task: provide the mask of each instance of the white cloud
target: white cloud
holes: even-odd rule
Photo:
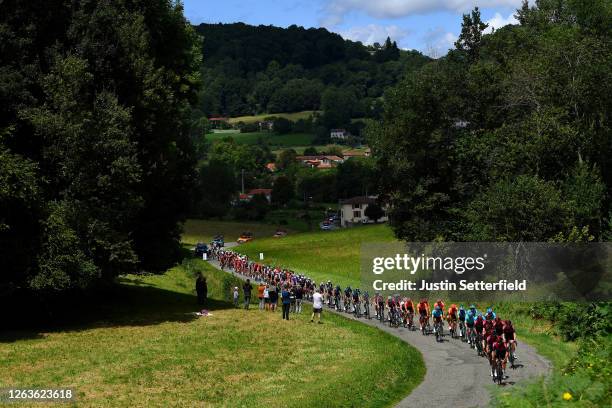
[[[505,19],[499,12],[496,12],[494,16],[489,20],[485,22],[489,25],[485,31],[487,33],[491,33],[494,29],[498,29],[504,26],[511,24],[518,24],[518,20],[515,17],[513,12]]]
[[[355,41],[360,41],[365,44],[382,43],[389,37],[394,41],[398,42],[404,38],[409,34],[409,31],[395,25],[387,26],[383,26],[375,24],[368,24],[370,25],[354,27],[340,32],[340,34],[343,38]]]
[[[499,7],[519,7],[523,0],[407,0],[327,0],[322,10],[322,17],[320,22],[322,26],[333,27],[339,24],[343,21],[345,15],[354,12],[362,12],[372,17],[379,18],[397,18],[417,14],[421,14],[439,11],[467,12],[475,6],[482,8]]]
[[[445,55],[449,49],[453,48],[458,36],[451,32],[446,32],[443,28],[439,27],[428,31],[423,37],[424,49],[421,51],[433,58],[438,58]]]

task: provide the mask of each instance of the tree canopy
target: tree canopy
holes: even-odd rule
[[[188,211],[190,186],[194,180],[194,155],[189,136],[190,104],[196,101],[200,82],[201,46],[198,36],[185,20],[180,4],[166,0],[108,1],[9,1],[0,3],[0,271],[0,292],[24,288],[53,291],[92,287],[121,273],[139,269],[160,270],[171,264],[179,254],[179,223]]]
[[[612,106],[612,43],[610,33],[612,10],[610,1],[539,0],[534,7],[526,3],[517,11],[518,25],[507,26],[486,35],[478,10],[464,16],[461,36],[447,56],[427,64],[386,94],[384,120],[368,129],[379,173],[381,189],[389,204],[391,222],[398,237],[411,240],[547,240],[586,228],[595,239],[603,239],[610,234],[612,186],[612,135],[610,125]]]

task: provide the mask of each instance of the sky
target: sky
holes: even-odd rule
[[[523,0],[183,0],[186,16],[192,24],[207,23],[223,23],[242,22],[254,25],[271,25],[286,27],[294,24],[306,27],[322,27],[339,34],[345,38],[369,44],[376,42],[382,43],[389,35],[402,49],[415,49],[435,57],[442,56],[452,47],[461,29],[462,14],[467,13],[475,6],[479,6],[483,20],[489,23],[489,30],[494,27],[499,28],[507,24],[517,23],[513,15]]]

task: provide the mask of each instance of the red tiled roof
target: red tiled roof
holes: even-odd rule
[[[264,189],[261,188],[257,189],[253,189],[248,192],[248,195],[255,195],[259,194],[270,195],[272,191],[272,189]]]

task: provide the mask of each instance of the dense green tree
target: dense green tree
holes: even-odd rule
[[[0,244],[0,290],[28,288],[50,292],[89,287],[136,269],[161,270],[174,262],[180,250],[179,238],[180,224],[188,209],[193,181],[194,155],[190,127],[194,120],[190,104],[196,101],[200,81],[201,43],[183,16],[180,4],[163,0],[123,2],[54,0],[49,2],[35,1],[28,2],[4,1],[0,5],[0,153],[2,160],[0,167]]]
[[[612,183],[612,152],[610,118],[612,107],[612,41],[609,28],[602,24],[602,16],[610,16],[609,1],[604,1],[542,0],[532,7],[525,5],[517,12],[520,25],[506,26],[490,34],[483,34],[484,26],[477,11],[465,16],[461,35],[454,50],[445,57],[427,64],[385,94],[385,111],[382,122],[370,124],[366,132],[376,158],[381,196],[390,204],[390,219],[397,235],[408,240],[448,239],[453,240],[546,240],[577,235],[571,231],[586,231],[599,241],[608,236]]]
[[[375,222],[376,224],[384,215],[384,211],[380,205],[376,203],[373,203],[368,205],[364,212],[364,215]]]
[[[294,149],[285,149],[279,153],[276,163],[277,168],[282,170],[286,169],[294,163],[295,163],[297,154]]]
[[[280,205],[286,205],[294,197],[295,193],[294,185],[288,177],[284,176],[279,176],[275,181],[273,186],[272,193],[272,203]]]

